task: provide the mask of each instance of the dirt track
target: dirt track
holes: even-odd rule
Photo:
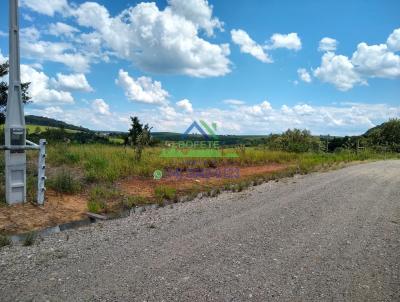
[[[200,200],[136,214],[129,217],[55,235],[31,247],[14,246],[0,249],[0,301],[244,301],[400,301],[400,161],[387,161],[358,165],[327,173],[318,173],[264,184],[240,193],[225,193],[215,198]]]

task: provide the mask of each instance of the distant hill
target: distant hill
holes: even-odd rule
[[[79,131],[84,132],[91,132],[91,130],[80,126],[76,126],[65,122],[50,118],[39,116],[32,115],[28,115],[26,116],[25,117],[25,121],[27,125],[35,125],[48,127],[61,128]]]
[[[392,148],[398,152],[400,152],[400,119],[390,119],[390,120],[377,126],[370,129],[363,135],[372,145],[381,145],[392,146]]]

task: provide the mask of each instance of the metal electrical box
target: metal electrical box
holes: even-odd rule
[[[25,150],[8,150],[5,152],[6,170],[6,199],[9,204],[21,203],[26,201],[26,155]],[[8,134],[6,132],[6,142],[9,141],[11,146],[25,146],[25,129],[20,127],[14,127],[9,129],[5,128]]]

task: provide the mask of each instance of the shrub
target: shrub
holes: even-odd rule
[[[71,194],[80,191],[81,187],[80,183],[74,178],[69,170],[63,169],[57,173],[54,178],[49,180],[49,187],[50,187],[57,192],[62,193],[69,193]]]

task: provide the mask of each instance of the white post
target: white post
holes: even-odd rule
[[[18,0],[9,0],[9,84],[7,106],[6,113],[5,136],[5,146],[25,146],[26,135],[25,128],[25,121],[21,93],[20,70],[19,35]],[[8,204],[22,203],[26,201],[26,157],[25,150],[7,150],[5,153],[5,160],[6,166],[5,170],[6,196],[6,200]]]
[[[46,175],[45,177],[45,172],[46,164],[45,166],[46,152],[46,140],[44,139],[40,139],[39,143],[39,147],[38,168],[38,180],[37,197],[37,201],[39,205],[43,205],[45,200],[45,192],[46,190],[45,185]]]

